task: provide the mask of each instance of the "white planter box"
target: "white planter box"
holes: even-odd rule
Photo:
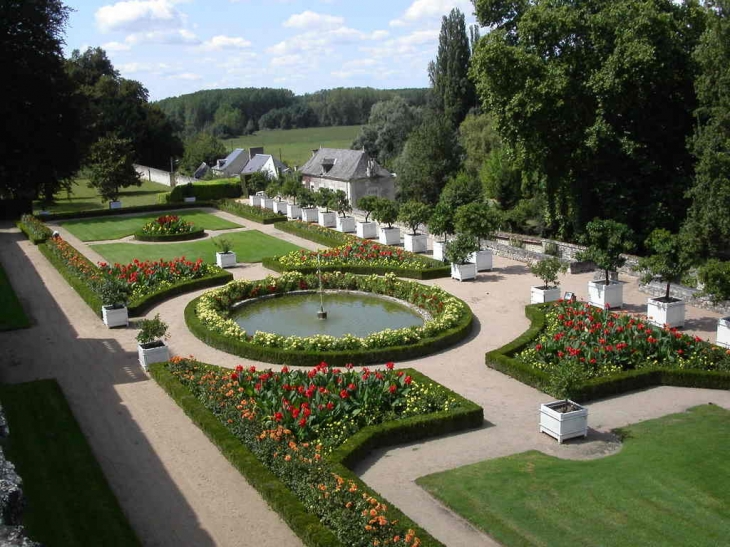
[[[102,318],[107,327],[111,328],[115,327],[128,326],[128,310],[126,306],[118,308],[114,308],[110,306],[102,306]]]
[[[471,254],[469,258],[469,262],[473,263],[477,266],[477,271],[487,271],[492,269],[493,254],[491,250],[481,250]]]
[[[364,239],[371,239],[377,237],[377,224],[374,222],[357,222],[356,231],[357,236]]]
[[[404,249],[411,252],[416,253],[423,253],[427,252],[428,235],[422,234],[412,234],[406,233],[404,236]]]
[[[445,255],[446,241],[433,241],[433,258],[436,260],[445,261]]]
[[[252,206],[257,207],[261,207],[261,196],[257,195],[249,195],[249,205]]]
[[[284,201],[274,201],[273,206],[273,208],[274,212],[279,214],[286,215],[287,213],[287,206],[288,204]]]
[[[301,208],[302,221],[312,223],[317,222],[318,218],[318,208]]]
[[[609,285],[605,285],[604,281],[591,281],[588,283],[589,303],[594,306],[604,309],[608,306],[610,308],[620,308],[623,304],[623,284],[617,281],[611,281]]]
[[[717,330],[716,337],[716,344],[721,347],[730,348],[730,317],[725,317],[718,320]]]
[[[274,199],[272,198],[262,198],[261,203],[261,207],[267,209],[272,210],[273,212],[274,206]]]
[[[319,211],[318,216],[318,222],[320,226],[325,227],[335,227],[337,214],[333,211]]]
[[[302,215],[301,209],[298,205],[292,204],[287,204],[286,209],[286,214],[288,218],[293,220],[296,219],[300,219]]]
[[[676,328],[683,327],[685,322],[685,302],[680,300],[672,302],[662,302],[656,299],[649,298],[647,302],[647,315],[648,321],[660,327],[666,325],[672,328]]]
[[[561,296],[561,291],[560,287],[552,287],[545,289],[541,286],[538,287],[534,286],[531,289],[531,298],[530,303],[535,304],[551,302],[559,300]]]
[[[354,218],[350,217],[346,217],[336,216],[336,229],[341,232],[346,233],[351,233],[356,231],[356,222]]]
[[[569,400],[562,400],[540,405],[540,432],[548,434],[556,439],[561,443],[567,439],[587,436],[587,421],[588,409]],[[575,409],[567,412],[559,412],[558,409],[566,405],[570,405]]]
[[[185,203],[192,203],[196,202],[196,197],[194,196],[192,197],[185,197],[183,198]]]
[[[121,209],[122,207],[122,202],[120,201],[110,201],[109,204],[109,208],[112,209]]]
[[[161,346],[149,348],[145,348],[140,344],[138,344],[138,353],[139,361],[144,370],[147,370],[148,366],[154,363],[169,361],[169,350],[164,341],[161,341]]]
[[[451,278],[461,281],[472,279],[476,279],[477,273],[476,264],[469,263],[465,264],[459,264],[451,263]]]
[[[386,228],[380,227],[379,243],[386,245],[396,245],[400,244],[400,229],[396,227],[392,228]]]
[[[236,253],[231,251],[227,253],[216,252],[216,262],[219,267],[224,268],[228,268],[233,267],[237,264]]]

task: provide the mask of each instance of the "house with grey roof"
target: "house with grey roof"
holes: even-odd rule
[[[241,174],[244,179],[256,172],[261,172],[266,174],[269,179],[273,179],[289,171],[289,168],[279,160],[269,154],[257,153],[251,157],[251,158],[242,170]]]
[[[316,191],[322,188],[328,188],[332,190],[343,190],[354,207],[360,198],[367,195],[372,195],[395,200],[395,178],[389,171],[381,166],[363,150],[356,150],[325,148],[320,148],[313,151],[312,157],[300,168],[303,176],[303,184],[309,188]]]

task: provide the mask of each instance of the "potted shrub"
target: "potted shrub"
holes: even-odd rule
[[[249,195],[249,205],[253,207],[262,207],[262,198],[261,194],[257,193],[253,193]]]
[[[404,236],[404,248],[410,252],[419,253],[425,253],[427,250],[427,245],[428,239],[427,235],[418,233],[419,225],[427,223],[431,215],[431,209],[427,204],[412,200],[405,203],[399,208],[398,219],[407,226],[409,230]]]
[[[194,193],[193,183],[189,183],[184,186],[182,194],[183,194],[183,199],[185,203],[194,203],[196,200]]]
[[[355,219],[347,216],[347,213],[351,212],[352,208],[346,193],[341,190],[335,190],[332,203],[338,214],[336,221],[336,229],[341,232],[346,233],[355,232]]]
[[[451,264],[451,278],[461,281],[471,279],[475,279],[477,275],[477,265],[468,261],[471,254],[478,250],[479,244],[477,239],[473,235],[460,233],[454,238],[446,244],[445,257]]]
[[[560,288],[557,283],[559,273],[564,273],[568,267],[557,258],[551,257],[539,261],[530,265],[530,269],[531,273],[543,281],[543,286],[531,286],[531,304],[552,302],[560,299]]]
[[[633,249],[633,231],[624,224],[611,220],[602,220],[596,219],[586,224],[586,234],[581,238],[583,243],[587,245],[586,250],[576,254],[577,260],[593,262],[599,269],[604,270],[605,276],[604,280],[595,280],[588,283],[589,304],[603,308],[620,308],[623,304],[623,286],[618,280],[610,281],[610,272],[615,271],[624,265],[626,259],[620,255]]]
[[[391,225],[397,220],[399,208],[397,203],[385,198],[379,198],[372,212],[373,218],[381,225],[380,230],[379,243],[386,245],[396,245],[400,243],[400,229]],[[388,227],[383,227],[384,223]]]
[[[540,433],[546,433],[555,438],[560,443],[567,439],[587,436],[587,418],[588,412],[587,408],[580,405],[569,399],[565,399],[543,404],[540,407]]]
[[[336,224],[336,212],[329,210],[334,204],[334,193],[331,189],[325,188],[320,188],[315,194],[316,205],[319,207],[318,218],[318,223],[324,227],[334,227]]]
[[[219,267],[226,268],[234,267],[237,262],[236,254],[232,249],[232,244],[229,240],[222,236],[218,236],[212,240],[215,246],[218,250],[216,253],[216,262]]]
[[[710,259],[698,269],[698,280],[702,283],[703,288],[700,294],[708,296],[713,303],[717,303],[730,299],[730,262],[725,262],[715,259]],[[724,317],[718,320],[716,338],[716,344],[722,347],[730,348],[730,317]]]
[[[317,222],[318,218],[318,209],[315,207],[316,203],[315,193],[308,189],[304,188],[299,194],[299,202],[301,206],[301,217],[304,222]]]
[[[162,321],[158,312],[153,319],[144,319],[139,322],[139,326],[140,330],[136,337],[138,344],[138,351],[139,361],[145,371],[150,364],[167,361],[169,360],[169,350],[164,340],[167,338],[168,325]]]
[[[377,224],[374,222],[369,222],[370,215],[376,206],[379,198],[374,195],[369,195],[361,197],[357,202],[357,207],[365,213],[365,220],[357,223],[356,232],[357,236],[365,239],[369,239],[377,237]]]
[[[268,185],[266,190],[267,194],[274,197],[272,208],[275,213],[286,215],[286,209],[287,203],[283,199],[282,190],[283,186],[281,180],[277,178],[272,180]]]
[[[301,218],[301,208],[297,201],[298,197],[304,189],[301,182],[301,176],[298,177],[292,174],[287,173],[284,177],[282,188],[282,193],[288,198],[288,202],[286,206],[286,214],[288,218],[293,220]]]
[[[446,257],[444,253],[445,249],[447,235],[454,233],[455,229],[454,222],[454,211],[447,203],[439,202],[435,207],[428,223],[429,232],[434,235],[433,248],[433,259],[444,261]]]
[[[659,326],[682,327],[685,321],[685,302],[680,299],[671,297],[670,292],[671,282],[678,282],[689,269],[690,263],[684,246],[679,235],[671,234],[667,229],[655,229],[645,241],[645,247],[652,254],[639,260],[638,269],[643,272],[641,280],[645,283],[649,283],[656,278],[666,284],[665,293],[663,297],[649,298],[647,304],[647,319],[652,323]]]
[[[501,220],[499,212],[495,207],[487,203],[479,202],[474,202],[457,208],[455,215],[455,228],[457,232],[469,234],[476,238],[478,242],[478,248],[469,259],[477,265],[477,271],[484,271],[492,269],[493,258],[492,251],[488,249],[482,249],[482,240],[493,238]]]
[[[110,328],[128,326],[128,310],[126,306],[130,292],[130,287],[125,281],[112,277],[105,277],[101,282],[98,288],[98,293],[102,303],[102,317],[105,324]]]

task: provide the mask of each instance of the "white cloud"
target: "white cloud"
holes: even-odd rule
[[[201,75],[195,73],[185,72],[186,73],[173,74],[168,76],[167,79],[185,80],[190,81],[195,81],[203,79]]]
[[[473,10],[473,5],[471,0],[415,0],[406,11],[401,18],[392,20],[388,23],[392,27],[399,27],[425,19],[432,18],[440,18],[446,15],[454,8],[458,8],[466,14],[471,14]]]
[[[128,44],[114,41],[103,44],[101,46],[105,51],[112,52],[127,51],[131,49],[131,46]]]
[[[328,54],[333,52],[333,46],[351,44],[363,41],[371,40],[382,39],[384,31],[378,31],[368,34],[358,30],[343,26],[329,31],[309,32],[297,35],[276,44],[267,50],[268,53],[279,56],[298,53],[303,51],[312,54]]]
[[[223,35],[218,35],[202,43],[200,47],[201,50],[210,51],[217,50],[246,48],[251,46],[251,42],[241,37],[231,37]]]
[[[161,44],[170,45],[185,44],[192,45],[201,43],[194,33],[185,29],[177,29],[173,30],[162,30],[134,33],[129,35],[125,38],[125,42],[130,45],[151,44]]]
[[[103,6],[96,11],[95,16],[97,27],[103,32],[118,30],[138,30],[142,28],[146,30],[163,27],[178,26],[182,24],[184,17],[182,13],[174,7],[175,0],[133,0],[119,2],[112,5]]]
[[[401,60],[409,58],[414,58],[429,57],[433,55],[438,43],[439,29],[416,30],[407,35],[384,41],[375,46],[361,47],[361,51],[365,52],[375,59],[382,59],[386,58],[390,59],[397,58]]]
[[[304,58],[300,55],[291,55],[272,58],[270,64],[274,67],[285,67],[292,66],[304,63]]]
[[[299,14],[294,14],[283,23],[283,27],[308,29],[309,31],[316,30],[322,30],[335,28],[344,25],[344,17],[321,14],[307,10]]]
[[[155,63],[133,62],[125,63],[118,66],[118,70],[122,73],[145,73],[162,74],[169,71],[171,67],[164,63]]]
[[[370,38],[373,40],[378,40],[386,38],[389,34],[389,32],[385,30],[376,30],[370,34]]]

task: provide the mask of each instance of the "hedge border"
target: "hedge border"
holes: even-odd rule
[[[301,350],[287,350],[280,348],[271,348],[233,339],[208,329],[197,317],[195,309],[201,297],[197,297],[188,303],[184,312],[186,324],[191,333],[207,345],[235,355],[263,362],[293,366],[314,366],[323,361],[333,366],[343,366],[347,364],[367,364],[407,360],[429,355],[450,347],[464,339],[470,334],[473,322],[473,315],[470,308],[464,303],[469,311],[466,317],[454,327],[437,336],[419,341],[413,344],[361,350],[322,351],[318,352]]]
[[[251,221],[266,225],[284,223],[289,219],[285,216],[239,202],[230,200],[219,200],[215,206],[220,210]]]
[[[308,512],[302,502],[237,439],[202,403],[169,372],[166,362],[150,365],[149,373],[155,380],[182,409],[231,463],[282,518],[305,545],[320,547],[345,547],[335,535],[314,515]],[[443,545],[357,476],[350,468],[363,459],[374,448],[418,440],[481,426],[484,420],[483,408],[442,386],[447,392],[460,400],[464,408],[389,422],[364,428],[351,437],[328,457],[335,471],[346,479],[356,482],[359,488],[367,489],[377,498],[388,505],[391,518],[400,521],[405,528],[410,528],[415,530],[424,547],[435,547]],[[437,382],[412,369],[403,370],[419,382]]]
[[[708,371],[689,369],[676,369],[654,368],[652,369],[626,371],[602,378],[594,378],[577,387],[571,398],[579,402],[585,402],[660,385],[730,390],[730,372]],[[536,339],[545,326],[545,311],[548,306],[543,304],[525,306],[525,313],[532,323],[522,335],[502,347],[487,353],[485,357],[486,365],[510,376],[521,382],[546,392],[550,379],[549,374],[528,365],[512,357]]]
[[[29,229],[26,224],[19,220],[14,224],[19,228],[30,241],[34,245],[38,245],[45,242],[51,236],[50,232],[47,237],[39,238],[34,237]]]
[[[97,295],[83,280],[68,269],[65,263],[58,258],[48,247],[47,243],[43,243],[37,246],[41,252],[49,261],[59,273],[98,317],[102,317],[102,301]]]
[[[46,215],[34,215],[40,220],[44,222],[49,221],[55,221],[112,216],[159,211],[165,211],[179,209],[210,207],[216,208],[215,202],[197,201],[194,203],[180,203],[158,204],[135,206],[117,209],[105,209],[71,212],[44,214]]]
[[[150,235],[139,232],[134,233],[135,240],[147,242],[167,242],[184,241],[198,239],[205,237],[207,235],[203,228],[197,228],[190,232],[174,234],[170,234]]]
[[[439,268],[435,268],[427,270],[420,270],[382,266],[354,266],[339,265],[335,266],[324,266],[319,269],[323,272],[334,272],[338,271],[355,274],[364,275],[376,274],[377,275],[384,275],[388,273],[393,273],[399,277],[420,280],[428,280],[447,277],[450,277],[451,273],[450,267]],[[318,269],[315,267],[283,267],[278,260],[278,256],[264,258],[262,262],[263,266],[274,271],[281,273],[289,271],[296,271],[305,274],[317,273]]]
[[[330,247],[345,245],[351,241],[355,236],[329,229],[324,234],[318,224],[316,229],[311,229],[309,224],[302,221],[295,220],[276,225],[275,228],[290,234]]]

